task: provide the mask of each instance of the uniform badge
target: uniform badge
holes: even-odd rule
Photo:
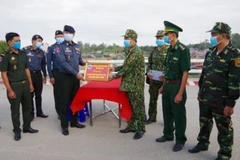
[[[31,58],[30,57],[28,61],[31,62]]]
[[[11,60],[14,61],[15,59],[15,57],[11,57]]]
[[[38,59],[39,58],[42,58],[42,55],[41,54],[37,54]]]
[[[68,47],[67,49],[66,47],[65,52],[71,52],[71,51]]]
[[[55,51],[55,52],[59,53],[60,52],[60,48],[56,48]]]
[[[13,68],[15,70],[17,70],[17,66],[15,64]]]
[[[32,53],[30,52],[26,55],[31,56],[32,56]]]
[[[240,68],[240,58],[239,58],[235,60],[235,66],[238,68]]]
[[[68,54],[67,59],[70,60],[70,55],[69,56]]]
[[[225,63],[226,61],[224,59],[220,59],[220,62]]]
[[[177,57],[173,57],[173,60],[178,60],[178,58]]]

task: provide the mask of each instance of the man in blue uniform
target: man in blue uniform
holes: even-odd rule
[[[59,30],[57,30],[56,32],[55,30],[55,35],[56,43],[52,45],[52,46],[48,48],[47,59],[47,65],[48,73],[50,78],[50,82],[53,86],[54,88],[54,92],[55,108],[58,115],[59,120],[60,118],[60,108],[59,110],[60,102],[59,104],[60,94],[59,75],[59,63],[56,56],[57,50],[58,49],[60,44],[64,41],[63,34],[63,32]]]
[[[35,103],[36,107],[37,117],[46,118],[49,116],[47,115],[45,115],[42,110],[42,96],[43,82],[46,83],[46,61],[44,53],[41,49],[43,38],[39,35],[34,35],[32,38],[32,46],[24,47],[23,50],[26,53],[28,62],[29,64],[29,68],[31,75],[32,81],[34,88],[34,92],[32,92],[32,105],[31,120],[35,119],[34,118],[34,107],[33,98],[35,94]],[[42,76],[41,70],[43,72],[44,78]]]
[[[56,48],[56,52],[57,58],[59,62],[59,68],[60,76],[59,76],[61,88],[60,109],[60,118],[61,122],[62,132],[63,135],[67,135],[69,134],[68,127],[68,105],[69,101],[72,101],[74,97],[77,92],[80,85],[79,80],[83,80],[83,76],[79,72],[79,65],[85,65],[81,57],[80,48],[79,50],[79,45],[73,42],[73,39],[75,32],[74,28],[70,26],[66,25],[64,27],[64,37],[65,41],[58,47],[60,48]],[[73,115],[72,116],[72,111],[71,114],[71,122],[70,126],[73,127],[80,128],[84,128],[85,126],[79,123],[77,119],[77,114]]]

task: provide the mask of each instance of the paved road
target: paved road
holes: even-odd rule
[[[183,150],[177,153],[172,152],[172,148],[175,142],[169,142],[161,144],[155,142],[155,139],[162,135],[163,127],[163,123],[161,109],[161,97],[159,98],[158,117],[157,123],[146,126],[147,131],[143,138],[139,140],[132,140],[133,133],[125,134],[119,134],[118,120],[110,113],[93,120],[93,128],[89,124],[89,119],[87,120],[85,129],[70,129],[70,136],[63,136],[60,131],[60,124],[55,112],[53,104],[52,88],[49,84],[44,86],[43,97],[43,107],[44,113],[49,114],[49,118],[45,119],[35,118],[32,124],[32,127],[40,130],[39,134],[22,134],[22,140],[16,143],[13,139],[12,126],[10,118],[10,111],[8,102],[6,98],[6,92],[3,85],[0,85],[0,125],[2,128],[0,131],[0,160],[93,160],[97,159],[104,160],[148,160],[215,160],[218,149],[216,128],[215,125],[211,137],[211,144],[208,151],[197,154],[189,154],[187,150],[196,144],[196,137],[199,131],[198,118],[198,104],[196,98],[198,88],[195,86],[188,86],[187,89],[188,94],[187,109],[187,116],[188,120],[187,129],[187,133],[188,140]],[[235,131],[235,142],[232,160],[240,160],[240,154],[240,103],[239,99],[233,116],[233,120]],[[102,101],[94,101],[94,114],[102,110]],[[146,85],[145,91],[146,101],[147,105],[149,101],[148,90],[148,85]],[[117,105],[108,101],[109,107],[114,107]],[[126,123],[123,119],[122,128],[126,127]]]

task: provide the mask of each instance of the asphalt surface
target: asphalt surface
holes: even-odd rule
[[[146,132],[140,140],[133,140],[134,133],[123,134],[119,133],[118,121],[112,113],[108,113],[93,120],[93,126],[89,126],[89,117],[85,123],[86,128],[80,129],[69,128],[70,134],[64,137],[61,133],[60,122],[57,118],[55,110],[51,85],[44,85],[43,94],[43,109],[44,113],[49,115],[47,119],[35,118],[32,123],[32,127],[40,131],[36,134],[22,133],[22,139],[17,142],[13,140],[12,124],[10,116],[10,109],[8,101],[6,97],[6,91],[4,85],[0,83],[0,147],[0,160],[93,160],[97,159],[104,160],[174,160],[213,160],[216,158],[219,147],[217,141],[217,131],[215,125],[211,137],[211,143],[208,151],[203,152],[196,154],[192,154],[188,153],[188,149],[194,146],[197,142],[196,138],[199,131],[199,123],[198,119],[199,112],[197,98],[198,86],[188,86],[187,89],[188,98],[186,106],[187,110],[187,129],[186,134],[188,139],[183,150],[176,153],[171,150],[175,142],[158,143],[154,140],[162,135],[163,127],[163,121],[161,107],[161,96],[159,97],[158,110],[158,122],[146,126]],[[233,155],[232,160],[240,160],[240,101],[239,99],[235,108],[235,112],[232,118],[235,130]],[[98,100],[93,102],[93,110],[94,114],[97,114],[103,110],[102,101]],[[147,108],[149,102],[148,85],[145,86],[145,102]],[[112,109],[118,105],[112,102],[106,102]],[[122,128],[125,128],[126,124],[125,120],[122,120]]]

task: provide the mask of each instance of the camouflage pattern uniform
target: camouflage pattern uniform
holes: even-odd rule
[[[144,98],[144,86],[145,78],[144,80],[145,74],[145,69],[144,56],[140,49],[136,45],[128,48],[124,62],[122,66],[115,67],[115,71],[119,72],[112,77],[115,79],[122,77],[122,81],[120,86],[120,90],[123,91],[127,92],[128,98],[130,102],[133,112],[132,116],[128,124],[127,128],[128,128],[133,131],[138,132],[144,133],[145,131],[145,119]],[[137,38],[137,33],[133,30],[129,29],[124,36],[125,37]]]
[[[160,71],[164,71],[164,63],[168,48],[169,48],[168,46],[164,44],[161,49],[160,51],[158,48],[159,47],[154,47],[152,51],[150,57],[149,55],[148,60],[147,73],[149,73],[151,69],[152,70]],[[149,89],[150,98],[148,114],[149,116],[149,120],[153,122],[155,122],[157,119],[157,108],[158,92],[159,88],[161,87],[163,83],[162,81],[150,80]],[[164,36],[164,32],[163,30],[159,30],[156,35],[156,37],[162,37]]]
[[[197,146],[200,148],[207,149],[210,143],[209,140],[210,135],[213,125],[213,118],[215,119],[218,132],[218,142],[220,146],[220,149],[218,153],[218,158],[225,160],[229,160],[231,157],[233,142],[233,129],[232,125],[231,116],[225,116],[223,111],[224,111],[225,106],[234,107],[236,101],[239,97],[240,87],[239,89],[240,77],[240,52],[229,43],[227,47],[223,51],[217,55],[217,47],[210,48],[206,55],[201,76],[199,82],[199,91],[198,96],[200,108],[200,131],[197,139],[199,142]],[[217,22],[213,29],[218,31],[220,33],[231,34],[231,28],[226,24]],[[213,33],[213,30],[209,31]]]

